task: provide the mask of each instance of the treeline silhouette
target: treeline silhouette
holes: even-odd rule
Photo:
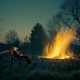
[[[15,46],[19,48],[23,54],[28,54],[37,55],[41,55],[43,52],[44,48],[46,45],[48,38],[46,33],[43,27],[40,23],[37,23],[33,28],[31,31],[30,37],[28,37],[30,38],[26,37],[23,42],[19,39],[17,32],[14,30],[10,30],[10,31],[6,33],[5,38],[5,45],[4,43],[0,43],[0,51],[7,49],[8,49],[13,46]]]

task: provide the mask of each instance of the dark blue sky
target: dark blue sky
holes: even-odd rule
[[[54,14],[56,14],[56,13],[58,10],[59,6],[62,2],[64,0],[0,0],[0,16],[2,20],[1,22],[0,20],[0,28],[2,31],[2,35],[0,39],[1,40],[3,39],[3,35],[10,30],[14,29],[18,33],[20,38],[26,37],[25,36],[30,34],[31,30],[33,27],[37,22],[41,23],[45,28],[46,26],[46,25],[49,19],[51,19]],[[1,32],[0,34],[1,36]]]

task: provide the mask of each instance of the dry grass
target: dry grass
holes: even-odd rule
[[[75,80],[80,80],[80,60],[64,59],[66,60],[52,59],[54,60],[48,59],[42,59],[36,58],[32,60],[32,64],[28,65],[26,63],[22,63],[21,66],[19,65],[17,61],[15,62],[14,63],[12,67],[5,75],[1,76],[2,73],[0,71],[0,77],[2,77],[1,80],[49,80],[47,79],[54,80],[72,80],[70,79]],[[0,63],[0,69],[2,64],[3,65],[4,63],[1,63],[1,60]],[[4,69],[2,66],[2,70]],[[8,66],[8,63],[5,64],[5,65],[7,64]]]

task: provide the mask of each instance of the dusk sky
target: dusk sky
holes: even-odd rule
[[[49,20],[53,17],[52,16],[56,14],[59,9],[59,5],[64,1],[62,0],[0,0],[0,41],[2,41],[4,36],[6,33],[7,32],[10,30],[14,30],[19,34],[19,38],[21,38],[21,39],[28,35],[30,35],[31,31],[31,30],[38,22],[42,24],[44,28],[45,28],[48,21]]]

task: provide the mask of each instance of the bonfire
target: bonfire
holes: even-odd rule
[[[52,39],[52,42],[48,43],[46,47],[45,46],[45,50],[43,56],[39,56],[39,58],[44,58],[57,59],[61,59],[72,58],[73,52],[70,52],[69,47],[72,42],[76,39],[76,35],[75,37],[76,33],[76,29],[72,28],[61,28],[59,32],[58,31],[54,39]]]

